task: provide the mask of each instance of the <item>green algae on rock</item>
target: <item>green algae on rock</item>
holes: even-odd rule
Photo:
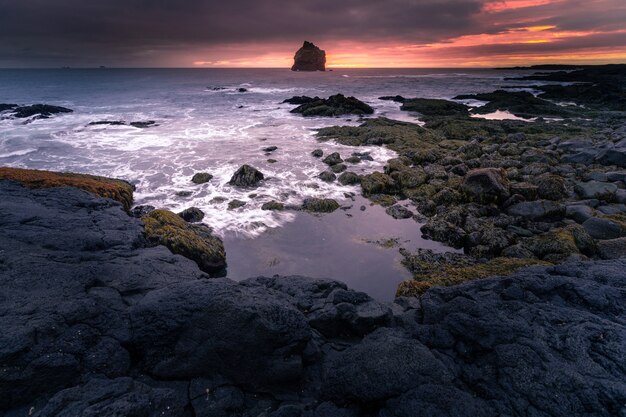
[[[222,240],[213,235],[207,226],[189,224],[178,215],[167,210],[157,209],[142,217],[145,229],[146,238],[152,245],[165,245],[172,253],[181,255],[196,262],[200,270],[216,277],[225,275],[226,263],[225,252]]]

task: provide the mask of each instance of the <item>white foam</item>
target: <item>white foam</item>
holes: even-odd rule
[[[26,148],[28,149],[19,150],[0,154],[0,158],[6,158],[16,156],[21,156],[34,152],[38,151],[37,150],[36,148]]]

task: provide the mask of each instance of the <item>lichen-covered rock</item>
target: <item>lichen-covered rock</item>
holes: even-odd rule
[[[293,71],[325,71],[326,57],[325,52],[311,42],[304,41],[303,45],[296,53],[294,57],[294,63],[291,69]]]
[[[259,184],[264,178],[264,174],[255,168],[249,165],[245,164],[235,172],[229,182],[229,184],[236,186],[243,187],[253,187]]]
[[[210,228],[188,224],[179,216],[166,210],[159,209],[151,212],[142,218],[145,228],[145,233],[149,242],[156,245],[164,245],[175,254],[179,254],[195,261],[201,270],[214,276],[224,276],[226,263],[224,247],[222,241],[210,233]]]
[[[121,203],[128,212],[131,208],[133,200],[133,186],[128,182],[121,180],[84,174],[65,173],[5,167],[0,167],[0,179],[12,180],[20,183],[29,188],[75,187],[93,193],[101,197],[110,198]]]

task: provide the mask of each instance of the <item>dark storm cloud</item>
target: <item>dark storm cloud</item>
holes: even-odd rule
[[[296,45],[306,38],[320,43],[327,49],[331,49],[334,42],[346,41],[354,43],[426,44],[446,41],[462,35],[505,32],[517,27],[535,24],[555,25],[564,30],[623,30],[626,19],[626,3],[622,0],[562,0],[533,7],[502,9],[494,14],[484,13],[483,5],[494,0],[209,0],[0,0],[0,66],[92,65],[97,64],[138,66],[143,65],[168,65],[167,57],[187,51],[236,45],[266,45],[292,43]],[[190,62],[178,62],[179,66]]]
[[[30,56],[55,54],[81,55],[122,56],[132,60],[134,51],[236,43],[292,41],[298,43],[304,40],[347,39],[355,41],[402,39],[417,43],[432,42],[471,31],[475,23],[473,18],[481,9],[481,0],[283,0],[265,1],[235,0],[218,1],[196,0],[110,0],[106,1],[86,0],[0,0],[0,58],[5,57],[10,50],[14,56],[16,49],[31,48]]]

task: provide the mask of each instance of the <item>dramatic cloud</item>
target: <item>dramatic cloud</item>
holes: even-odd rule
[[[475,65],[478,58],[483,65],[544,53],[553,58],[560,53],[571,56],[576,47],[573,40],[580,42],[581,50],[612,48],[611,61],[617,52],[626,58],[626,47],[619,39],[626,29],[626,3],[622,0],[384,0],[232,0],[224,1],[202,0],[56,0],[0,0],[0,66],[85,66],[98,65],[123,66],[288,66],[294,51],[304,39],[313,40],[329,52],[329,64],[338,66],[391,65],[412,66]]]

